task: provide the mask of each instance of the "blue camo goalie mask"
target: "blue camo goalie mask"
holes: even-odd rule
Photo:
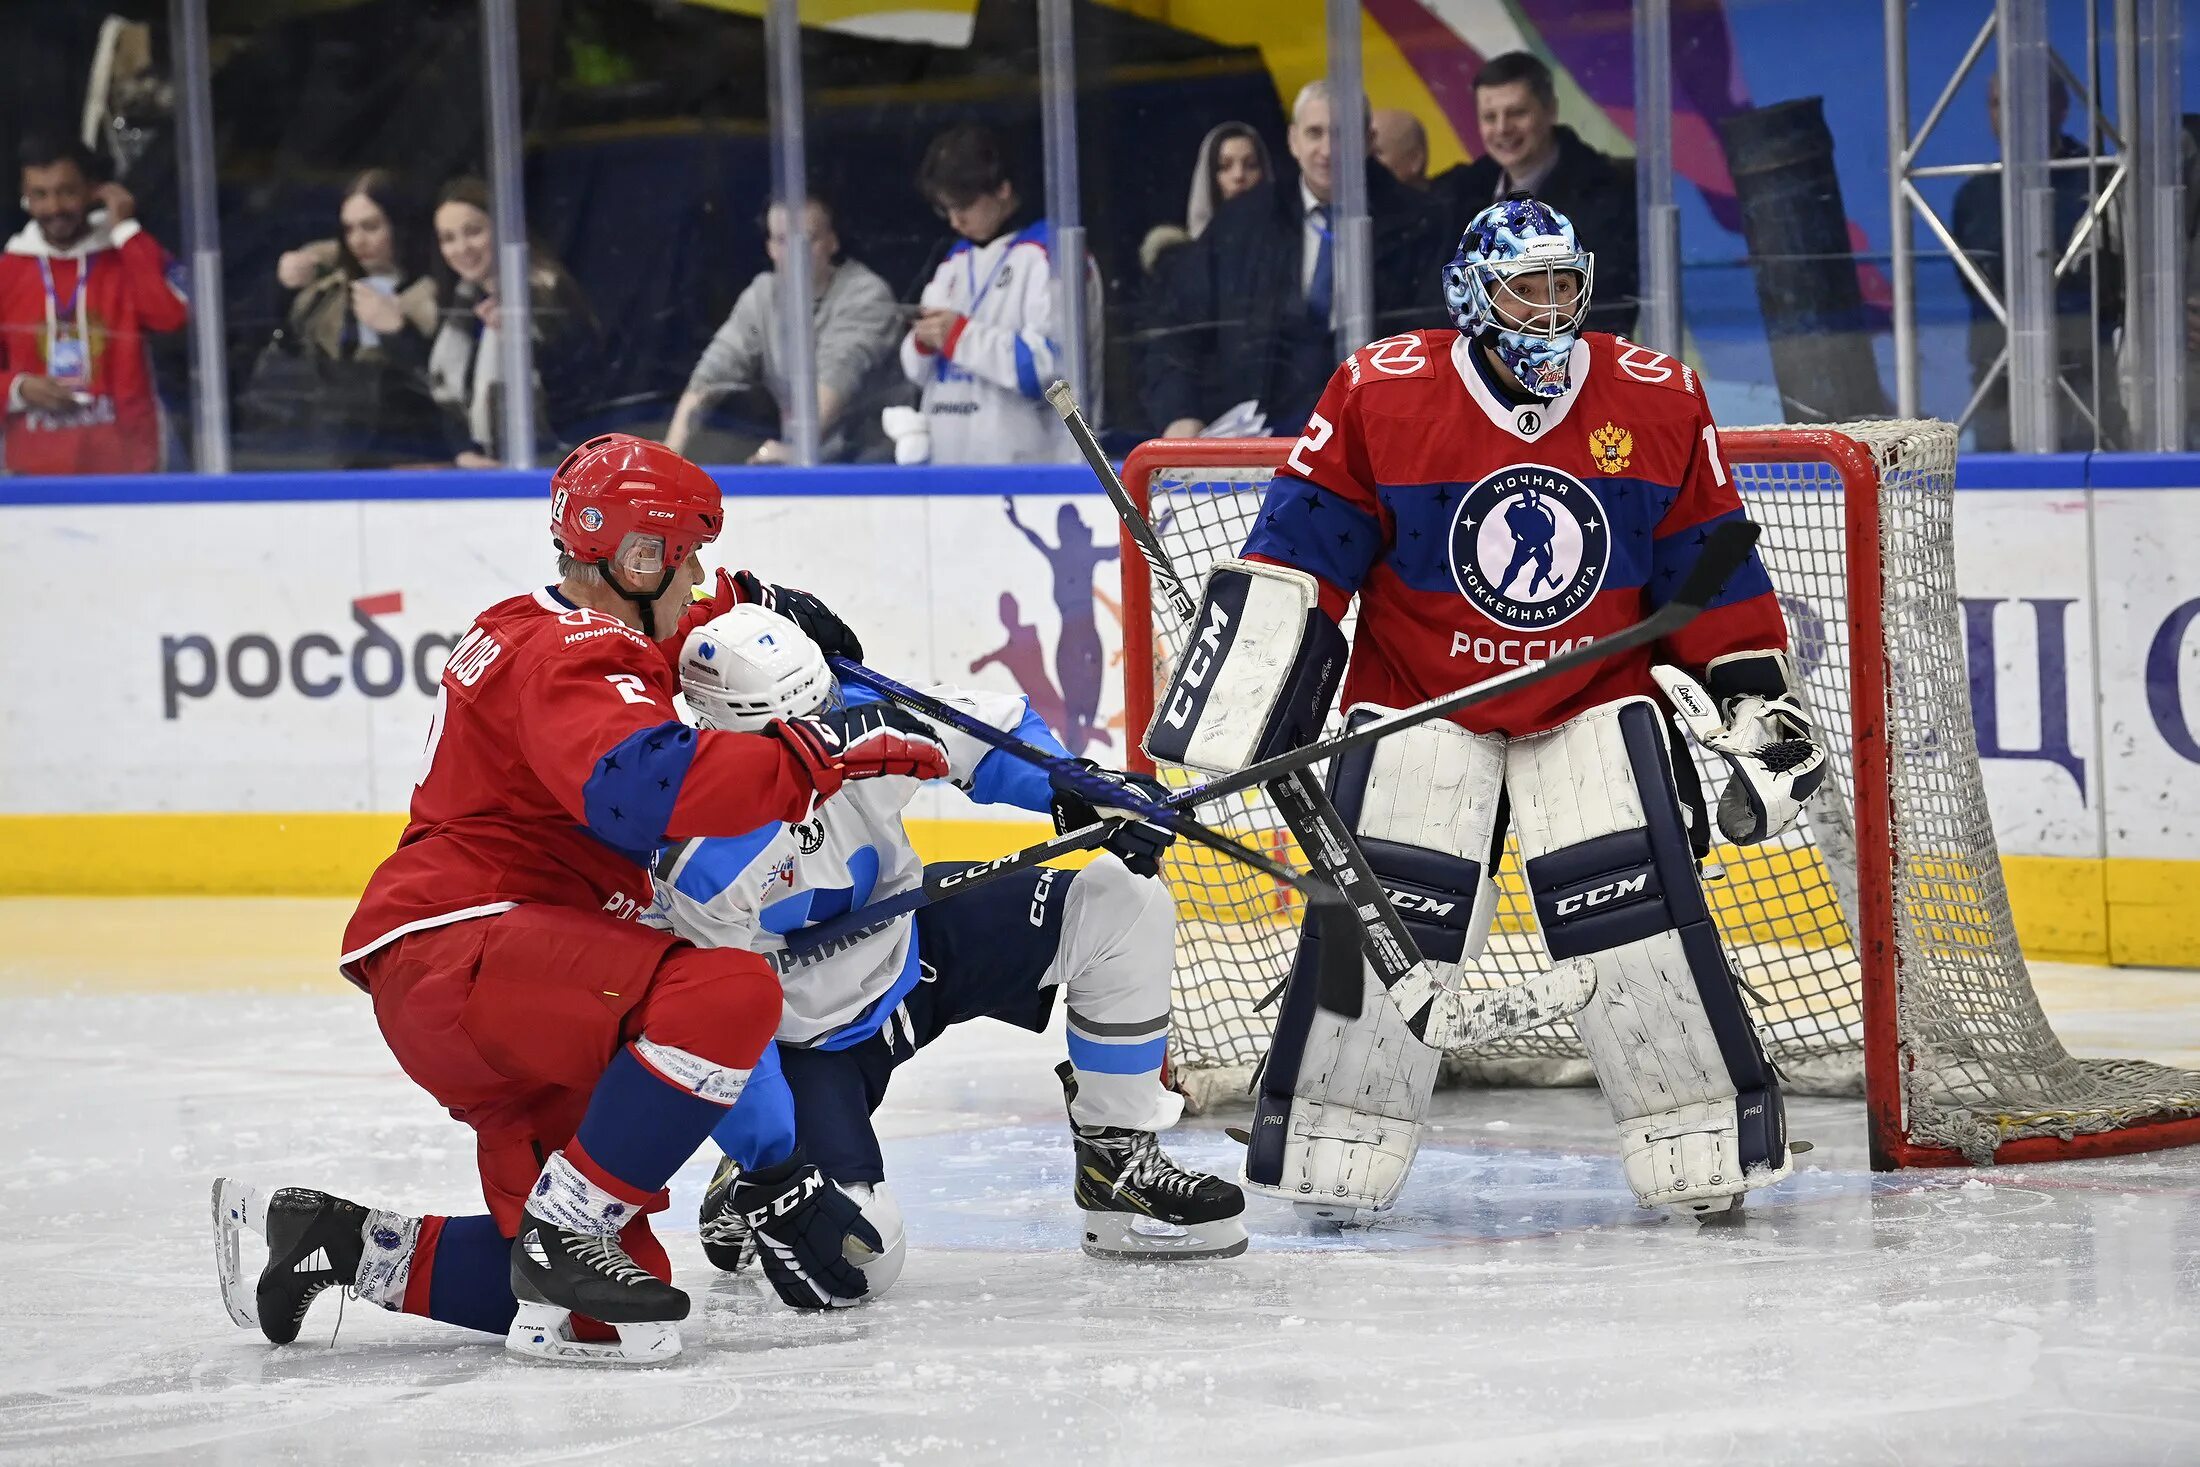
[[[1462,235],[1458,250],[1443,272],[1444,297],[1455,326],[1470,340],[1490,335],[1499,359],[1530,392],[1545,398],[1559,397],[1570,387],[1570,356],[1591,300],[1594,256],[1580,249],[1572,225],[1564,215],[1537,200],[1522,198],[1498,201],[1475,216]]]

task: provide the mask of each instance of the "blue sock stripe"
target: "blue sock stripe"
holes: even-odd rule
[[[696,1096],[654,1074],[624,1045],[598,1081],[575,1139],[598,1166],[638,1193],[652,1193],[660,1190],[724,1117],[727,1108]]]
[[[500,1335],[506,1333],[517,1310],[510,1284],[511,1241],[500,1233],[491,1215],[452,1216],[445,1220],[435,1250],[428,1304],[428,1317],[445,1323]]]
[[[1071,1031],[1065,1037],[1072,1065],[1079,1070],[1111,1074],[1134,1074],[1157,1072],[1162,1066],[1166,1049],[1166,1037],[1130,1044],[1106,1043],[1087,1038]]]

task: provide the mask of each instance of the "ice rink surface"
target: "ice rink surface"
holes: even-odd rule
[[[1324,1235],[1255,1200],[1248,1255],[1216,1265],[1110,1266],[1078,1252],[1053,1037],[972,1025],[901,1072],[880,1127],[912,1242],[901,1285],[877,1305],[825,1316],[789,1312],[751,1280],[711,1275],[693,1236],[704,1158],[682,1171],[664,1227],[680,1279],[698,1298],[683,1357],[657,1370],[573,1370],[519,1363],[498,1342],[346,1301],[324,1294],[296,1345],[278,1349],[227,1321],[212,1274],[206,1195],[214,1174],[317,1187],[408,1211],[478,1211],[468,1134],[395,1070],[362,998],[326,967],[343,905],[302,901],[0,901],[0,1214],[10,1247],[0,1302],[0,1462],[1245,1463],[2189,1463],[2200,1461],[2200,1155],[2185,1153],[1975,1172],[1868,1173],[1858,1103],[1794,1101],[1790,1129],[1819,1148],[1734,1224],[1703,1226],[1634,1209],[1601,1101],[1592,1091],[1448,1093],[1400,1209],[1374,1231]],[[2071,1047],[2200,1065],[2200,975],[2037,967],[2036,980]],[[1183,1158],[1234,1172],[1238,1148],[1207,1120],[1171,1137]]]

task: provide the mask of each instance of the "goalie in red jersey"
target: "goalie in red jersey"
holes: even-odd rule
[[[833,650],[861,656],[853,635],[812,596],[721,573],[714,597],[689,605],[703,574],[697,552],[721,530],[720,490],[704,471],[658,444],[614,434],[577,448],[552,477],[551,527],[561,580],[488,607],[452,652],[441,679],[407,830],[370,880],[344,935],[343,974],[371,996],[378,1026],[404,1070],[475,1132],[487,1215],[412,1217],[293,1187],[266,1198],[227,1180],[215,1186],[216,1257],[233,1318],[287,1343],[318,1292],[340,1286],[383,1307],[504,1334],[512,1350],[545,1358],[648,1362],[675,1354],[688,1304],[646,1219],[666,1204],[665,1184],[727,1112],[780,1022],[782,990],[765,960],[737,949],[701,949],[634,920],[652,900],[648,865],[663,842],[801,820],[848,781],[883,775],[944,776],[946,754],[928,727],[881,704],[774,721],[757,733],[690,729],[675,713],[677,652],[688,629],[742,601],[769,604]],[[771,1178],[789,1237],[829,1239],[833,1266],[846,1235],[869,1228],[810,1165],[791,1159]],[[238,1269],[240,1234],[263,1231],[270,1255],[255,1288]]]
[[[1372,343],[1341,364],[1271,487],[1242,557],[1212,571],[1197,635],[1215,655],[1185,660],[1147,739],[1154,756],[1220,774],[1312,737],[1329,703],[1348,603],[1360,606],[1341,697],[1355,722],[1532,664],[1641,620],[1676,589],[1711,527],[1742,516],[1700,382],[1685,364],[1615,336],[1578,331],[1591,297],[1593,263],[1562,214],[1518,196],[1478,214],[1444,276],[1456,331],[1419,331]],[[1798,703],[1779,604],[1754,556],[1706,612],[1663,644],[1603,659],[1338,759],[1329,788],[1429,963],[1451,984],[1478,960],[1495,907],[1492,872],[1511,826],[1547,952],[1593,969],[1596,994],[1575,1021],[1619,1129],[1626,1176],[1639,1201],[1703,1216],[1789,1172],[1782,1097],[1703,899],[1697,866],[1709,847],[1709,813],[1657,695],[1665,691],[1734,771],[1716,809],[1727,838],[1751,844],[1785,832],[1823,776],[1823,754]],[[1357,1020],[1316,1008],[1310,936],[1304,937],[1260,1080],[1245,1179],[1322,1217],[1349,1220],[1393,1203],[1414,1157],[1438,1062],[1373,986]]]

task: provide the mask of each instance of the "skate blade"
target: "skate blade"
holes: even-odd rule
[[[243,1328],[259,1329],[255,1288],[256,1278],[247,1278],[242,1267],[241,1240],[246,1229],[264,1240],[268,1207],[267,1194],[250,1185],[225,1177],[214,1180],[211,1202],[215,1264],[225,1306],[234,1323]]]
[[[1090,1256],[1114,1260],[1149,1261],[1191,1260],[1235,1257],[1245,1252],[1250,1244],[1241,1219],[1234,1217],[1196,1224],[1174,1225],[1136,1214],[1085,1210],[1082,1214],[1084,1223],[1083,1249]]]
[[[1742,1189],[1726,1193],[1675,1200],[1661,1200],[1653,1205],[1661,1206],[1671,1213],[1702,1223],[1739,1216],[1746,1194],[1772,1185],[1790,1176],[1793,1169],[1793,1148],[1778,1167],[1759,1166],[1744,1173]],[[1809,1149],[1809,1143],[1803,1143],[1804,1149]]]
[[[1293,1200],[1292,1205],[1295,1216],[1306,1222],[1341,1228],[1368,1226],[1375,1221],[1380,1210],[1372,1207]]]
[[[682,1344],[676,1323],[668,1320],[615,1325],[619,1338],[602,1342],[575,1340],[570,1331],[570,1311],[551,1304],[521,1301],[506,1337],[505,1349],[518,1357],[551,1363],[594,1365],[652,1365],[671,1360],[681,1352]]]

